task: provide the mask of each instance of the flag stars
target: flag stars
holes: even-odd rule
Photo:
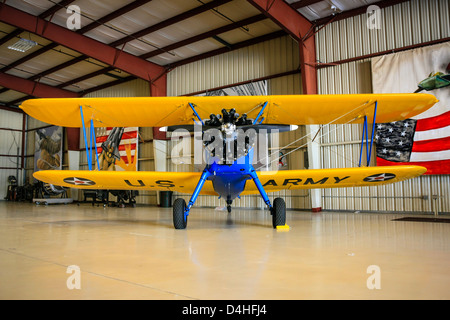
[[[377,148],[377,156],[388,161],[399,162],[408,162],[410,159],[414,133],[416,124],[416,120],[409,119],[409,120],[386,123],[376,125],[380,130],[377,131],[377,138],[376,142]]]

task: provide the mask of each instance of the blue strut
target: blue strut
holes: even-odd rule
[[[186,208],[184,212],[184,216],[185,222],[187,217],[188,216],[191,208],[194,204],[205,182],[211,174],[208,170],[208,169],[205,168],[197,185],[192,195]]]
[[[271,212],[273,208],[269,198],[261,182],[260,181],[254,168],[248,163],[240,165],[235,164],[238,168],[234,169],[233,166],[213,164],[206,167],[204,170],[184,212],[185,221],[192,207],[196,201],[206,180],[212,179],[214,184],[214,180],[219,180],[219,185],[232,183],[236,188],[231,194],[232,198],[240,196],[235,193],[242,191],[245,185],[245,180],[252,179],[265,203],[269,208]],[[226,196],[220,189],[215,191],[221,195]],[[236,180],[235,180],[237,175],[245,178]],[[231,190],[227,190],[228,193]],[[228,196],[230,196],[230,192]]]
[[[250,175],[252,178],[261,196],[266,204],[269,208],[271,210],[272,210],[272,206],[269,198],[267,194],[256,173],[256,172],[252,166],[251,172],[250,170]]]
[[[259,118],[262,114],[268,103],[267,100],[263,105],[261,109],[253,123],[253,125],[257,124],[257,123],[259,119]],[[261,122],[258,123],[259,124],[265,119],[262,119]]]
[[[362,163],[362,158],[364,143],[364,138],[366,138],[366,152],[367,166],[369,166],[372,153],[373,144],[375,132],[375,128],[376,120],[377,113],[378,101],[375,101],[374,112],[372,127],[372,132],[370,142],[370,149],[369,147],[368,122],[367,116],[364,116],[364,123],[362,135],[361,146],[359,162],[359,167],[361,167]]]
[[[90,143],[88,144],[86,129],[86,126],[84,120],[83,109],[81,105],[79,106],[80,110],[80,114],[82,123],[83,132],[85,143],[86,152],[87,156],[88,167],[91,172],[92,170],[92,159],[89,155],[92,153],[90,151],[88,156],[88,147],[90,144]]]

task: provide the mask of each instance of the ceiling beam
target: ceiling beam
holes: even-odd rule
[[[299,44],[300,60],[303,94],[317,94],[317,82],[316,53],[314,31],[314,25],[302,15],[298,11],[282,0],[246,0],[292,36]]]
[[[78,33],[83,34],[100,26],[110,21],[142,6],[152,1],[153,0],[136,0],[108,14],[97,20],[96,20],[77,31]]]
[[[153,0],[137,0],[125,6],[91,23],[76,31],[78,33],[83,34],[94,29],[99,26],[143,5]],[[0,72],[5,72],[20,65],[49,51],[53,49],[59,45],[56,43],[51,43],[37,50],[32,53],[27,55],[0,69]],[[78,58],[74,58],[76,59],[71,60],[71,63],[64,63],[60,65],[52,68],[48,70],[41,72],[37,78],[47,75],[56,71],[58,67],[61,69],[82,61]],[[66,1],[62,4],[58,4],[54,6],[38,17],[42,18],[46,18],[48,16],[44,13],[51,12],[53,13],[58,11],[54,9],[61,9],[75,0],[71,1]],[[87,56],[83,56],[83,60],[88,58]],[[32,80],[34,79],[28,78]]]
[[[171,44],[163,48],[159,49],[138,56],[143,59],[147,59],[167,52],[190,44],[225,32],[239,28],[243,26],[251,24],[266,19],[264,15],[260,14],[246,19],[223,26],[213,30],[209,31],[203,33],[181,41]],[[115,68],[107,67],[102,69],[66,82],[62,84],[58,85],[58,87],[63,88],[68,86],[85,80],[99,75],[104,74],[113,70]],[[229,49],[225,48],[225,51],[230,51]],[[230,47],[234,47],[231,44]]]
[[[173,17],[151,26],[141,30],[135,33],[117,40],[109,44],[111,46],[116,47],[124,44],[128,42],[149,34],[187,19],[191,18],[204,12],[208,11],[232,1],[233,0],[213,0],[213,1],[177,15]],[[103,69],[84,75],[66,82],[57,87],[63,88],[99,75],[108,73],[114,68],[108,67]],[[147,54],[145,54],[139,57],[145,59]],[[159,51],[162,49],[156,49]]]
[[[225,47],[214,50],[181,60],[171,64],[165,66],[168,71],[180,66],[197,61],[228,52],[242,48],[273,39],[281,37],[287,34],[282,30],[280,30],[275,32],[233,44],[229,47]],[[113,81],[102,85],[85,90],[82,94],[85,95],[92,92],[126,82],[136,79],[134,76],[130,76],[124,78],[120,80]]]
[[[164,71],[162,67],[150,62],[110,46],[88,37],[82,35],[65,28],[2,3],[0,5],[0,21],[33,33],[66,47],[84,54],[97,60],[115,67],[144,80],[151,81],[152,78],[156,77]]]
[[[233,0],[214,0],[206,4],[187,11],[130,35],[122,38],[111,43],[108,45],[115,47],[161,29],[197,15],[204,12],[225,4]],[[152,0],[137,0],[127,5],[80,29],[78,33],[85,33],[100,25],[98,23],[105,23],[142,5]],[[86,55],[83,55],[35,75],[29,79],[34,80],[55,72],[79,62],[88,58]],[[84,75],[61,84],[56,87],[63,88],[68,86],[102,74],[105,74],[115,69],[115,67],[109,67]],[[53,43],[41,49],[5,67],[0,70],[4,72],[16,66],[25,62],[29,59],[34,58],[47,51],[45,48],[52,49],[58,45]]]
[[[77,93],[61,89],[48,85],[29,80],[15,76],[4,73],[0,73],[0,85],[8,88],[12,90],[16,91],[32,96],[43,98],[52,98],[57,97],[64,98],[77,97],[80,95]]]
[[[114,68],[112,67],[108,67],[83,75],[78,77],[57,85],[58,88],[64,88],[72,85],[86,80],[100,75],[106,74],[106,73],[114,70]]]
[[[0,39],[0,45],[2,45],[8,41],[14,38],[19,36],[23,31],[22,29],[18,28],[7,35]],[[51,15],[52,15],[60,9],[61,9],[61,5],[58,3],[39,15],[39,17],[44,19]],[[61,4],[66,5],[67,5],[71,3],[76,0],[62,0]]]
[[[265,15],[291,35],[294,39],[300,42],[303,37],[309,32],[313,24],[302,15],[283,0],[246,0],[259,10]]]
[[[83,34],[94,29],[95,28],[116,18],[133,10],[153,0],[137,0],[124,6],[89,24],[77,31],[77,33]],[[49,51],[58,46],[58,43],[51,43],[22,58],[17,60],[1,69],[0,72],[5,72],[20,65]],[[82,54],[81,56],[65,62],[27,78],[29,80],[35,80],[70,66],[86,59],[90,57]],[[61,5],[57,4],[45,12],[56,12],[55,8],[62,8]],[[77,77],[77,81],[67,84],[58,85],[57,88],[63,88],[71,84],[81,81]],[[75,0],[67,1],[63,3],[64,6],[69,4]],[[8,87],[0,90],[1,93],[8,91]],[[48,16],[41,13],[40,18],[45,18]],[[24,30],[19,29],[19,34]],[[109,70],[115,70],[112,66]]]
[[[145,28],[130,35],[126,36],[111,43],[108,45],[115,47],[126,43],[147,35],[174,24],[195,16],[201,13],[208,11],[232,1],[233,0],[213,0],[213,1],[177,15],[171,18],[167,19],[149,27]]]
[[[5,36],[0,39],[0,46],[12,39],[19,36],[23,31],[24,30],[19,29],[15,29],[15,30]]]
[[[169,45],[163,48],[157,49],[148,53],[143,54],[138,57],[146,59],[168,52],[176,49],[208,38],[213,37],[219,34],[223,33],[251,24],[252,24],[263,20],[267,18],[262,14],[253,16],[212,30],[203,33],[180,41]]]

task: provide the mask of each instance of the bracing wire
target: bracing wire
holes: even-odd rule
[[[364,103],[344,114],[334,119],[328,123],[322,126],[317,132],[311,132],[290,143],[285,146],[277,149],[281,150],[286,148],[294,144],[299,141],[304,139],[308,139],[314,133],[316,139],[319,131],[333,124],[340,119],[355,112],[357,110],[364,107],[365,108],[371,104],[371,100]],[[359,119],[361,117],[357,116],[344,123],[339,125],[334,129],[326,133],[328,134],[335,131],[339,128],[344,125],[349,124]],[[294,149],[283,155],[286,156],[290,154],[307,145],[306,143]],[[272,159],[275,154],[280,151],[276,151],[271,153],[271,154],[260,160],[261,162],[267,159]],[[279,160],[277,156],[274,160],[270,161],[270,164],[274,162]],[[323,134],[318,137],[320,138],[326,135]]]

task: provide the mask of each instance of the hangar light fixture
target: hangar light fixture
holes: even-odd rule
[[[27,39],[21,38],[17,42],[9,46],[8,45],[8,49],[14,50],[16,51],[25,52],[37,45],[37,42]]]

